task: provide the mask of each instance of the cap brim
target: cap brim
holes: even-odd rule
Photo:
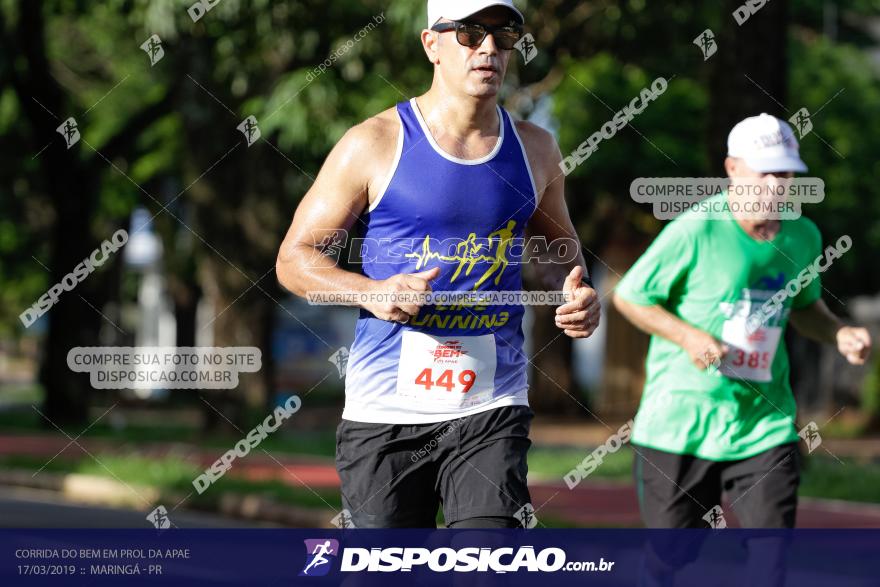
[[[477,5],[475,9],[466,10],[466,13],[460,13],[444,14],[444,18],[451,20],[461,20],[488,8],[495,6],[501,6],[513,12],[521,24],[524,24],[524,16],[517,8],[506,3],[496,1],[488,0]]]
[[[780,172],[806,172],[808,169],[805,163],[798,157],[753,158],[744,158],[747,165],[753,170],[761,173]]]

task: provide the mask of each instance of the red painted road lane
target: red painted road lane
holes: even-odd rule
[[[592,482],[569,490],[564,484],[554,485],[530,485],[532,503],[540,520],[542,511],[555,518],[586,526],[640,527],[642,523],[639,514],[637,497],[634,485],[610,483]],[[797,527],[804,528],[880,528],[880,505],[832,500],[800,498],[797,516]],[[730,527],[740,527],[728,503],[723,503],[722,507],[726,513],[725,517]]]
[[[532,501],[540,520],[542,514],[579,525],[595,527],[641,527],[635,488],[631,484],[590,481],[569,490],[564,483],[533,482],[530,486]],[[236,460],[227,475],[254,480],[277,480],[295,487],[310,487],[316,489],[333,489],[339,487],[339,477],[331,461],[325,458],[304,456],[287,456],[274,453],[266,454],[257,449],[245,458]],[[802,498],[798,511],[798,526],[806,528],[880,528],[880,505]],[[63,436],[0,436],[0,455],[24,455],[49,459],[71,442]],[[171,455],[198,463],[199,467],[207,468],[223,454],[224,450],[194,449],[191,444],[148,444],[137,451],[145,456],[159,457]],[[121,446],[108,441],[79,439],[90,452],[119,450]],[[89,458],[84,451],[71,444],[57,459],[74,459]],[[737,526],[734,514],[726,517],[731,528]]]
[[[325,458],[305,456],[288,457],[271,453],[267,454],[256,448],[244,458],[236,458],[228,474],[257,481],[278,480],[297,486],[319,488],[339,488],[340,482],[335,467]],[[88,440],[78,439],[78,443],[93,454],[118,452],[122,449],[134,451],[146,458],[160,458],[171,456],[194,463],[200,468],[208,469],[227,449],[194,449],[193,445],[168,443],[146,445],[142,447],[124,446],[105,440]],[[54,437],[0,436],[0,456],[25,456],[38,458],[62,460],[78,460],[90,458],[84,450],[63,436]]]

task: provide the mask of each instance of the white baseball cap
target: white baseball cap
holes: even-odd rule
[[[784,121],[766,113],[750,117],[736,124],[728,135],[728,156],[742,158],[751,169],[760,173],[779,172],[807,172],[807,165],[800,159],[798,142],[789,124]]]
[[[524,18],[521,12],[516,8],[511,0],[428,0],[427,4],[428,24],[428,29],[442,18],[446,18],[450,20],[462,20],[480,11],[492,6],[503,6],[513,11],[521,24],[524,23]]]

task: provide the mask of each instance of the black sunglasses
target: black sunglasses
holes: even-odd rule
[[[438,23],[431,27],[432,31],[440,32],[455,31],[458,43],[466,47],[473,48],[480,46],[488,34],[492,34],[496,44],[500,49],[507,50],[513,49],[515,45],[523,36],[523,27],[514,23],[501,26],[493,26],[457,21]]]

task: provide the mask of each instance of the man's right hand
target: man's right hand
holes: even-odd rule
[[[432,291],[430,281],[440,276],[440,267],[435,267],[428,270],[412,274],[398,274],[386,279],[376,281],[370,293],[391,294],[400,293],[404,294],[416,292],[423,293]],[[422,304],[409,302],[404,300],[388,299],[365,303],[364,308],[380,319],[402,323],[406,323],[413,317],[417,315]],[[383,297],[393,298],[393,295]]]
[[[690,328],[682,340],[682,348],[687,352],[691,359],[693,364],[700,370],[705,370],[712,364],[717,368],[729,349],[726,345],[719,341],[711,335],[697,328]]]

